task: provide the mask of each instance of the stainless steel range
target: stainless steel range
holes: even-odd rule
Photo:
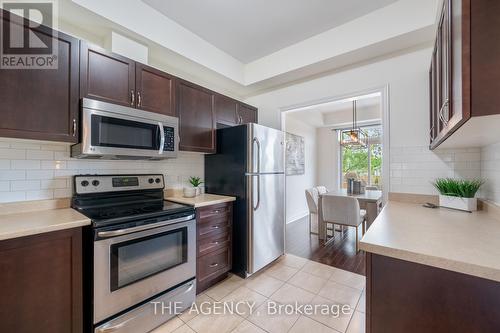
[[[147,332],[173,317],[175,313],[167,311],[158,311],[167,307],[181,309],[187,309],[195,300],[196,249],[195,216],[193,207],[164,201],[164,180],[162,175],[83,175],[74,177],[74,194],[71,206],[90,218],[92,222],[88,250],[93,252],[89,265],[89,272],[92,277],[91,305],[92,328],[94,332]]]

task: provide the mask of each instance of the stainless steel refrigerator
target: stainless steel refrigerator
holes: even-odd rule
[[[236,196],[237,200],[234,205],[233,226],[233,272],[243,277],[251,275],[284,254],[285,212],[284,137],[283,132],[256,124],[246,124],[217,130],[217,154],[205,155],[205,183],[207,193]]]

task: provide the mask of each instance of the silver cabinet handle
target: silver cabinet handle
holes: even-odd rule
[[[220,264],[216,263],[213,263],[208,266],[211,268],[213,268],[218,266]]]
[[[184,217],[150,224],[146,225],[129,228],[109,231],[101,231],[96,234],[102,238],[106,238],[124,235],[136,232],[143,231],[159,227],[191,220],[195,218],[195,215],[191,215]]]
[[[217,225],[211,227],[214,229],[219,229],[219,226]]]
[[[165,140],[165,136],[163,124],[160,122],[158,122],[159,129],[160,133],[160,138],[159,149],[158,153],[161,154],[163,154],[164,150]]]
[[[213,242],[210,243],[214,245],[219,245],[219,241],[215,241]]]
[[[135,102],[135,94],[134,90],[131,90],[131,106],[134,106]]]
[[[137,103],[138,105],[136,106],[140,107],[142,106],[142,102],[141,93],[139,90],[137,93],[138,103]]]
[[[446,100],[441,107],[439,111],[439,119],[443,122],[446,127],[448,123],[448,120],[445,119],[443,114],[444,108],[448,106],[449,102],[449,99],[446,99]]]
[[[218,214],[221,212],[218,210],[214,210],[213,212],[214,214]]]
[[[72,125],[72,135],[75,136],[76,136],[76,127],[77,125],[76,120],[77,119],[73,118]]]

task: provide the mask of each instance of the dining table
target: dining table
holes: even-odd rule
[[[366,218],[367,230],[378,215],[383,206],[383,192],[379,190],[367,190],[361,194],[352,194],[348,193],[347,189],[341,189],[337,190],[333,190],[319,195],[320,199],[324,196],[347,196],[356,198],[359,202],[360,208],[366,210]],[[319,239],[322,240],[326,239],[326,228],[319,228]]]

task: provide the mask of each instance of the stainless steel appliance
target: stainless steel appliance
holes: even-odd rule
[[[179,142],[178,127],[178,118],[131,108],[84,98],[82,102],[82,134],[80,143],[72,146],[70,155],[77,158],[130,159],[151,159],[155,160],[169,158],[173,158],[177,156]]]
[[[233,226],[233,271],[241,276],[246,277],[256,272],[276,259],[284,253],[285,212],[284,195],[285,184],[284,165],[284,137],[283,132],[255,124],[246,124],[217,130],[217,154],[205,156],[205,183],[207,192],[211,193],[237,196]]]
[[[83,175],[74,177],[74,194],[71,206],[93,220],[86,248],[91,254],[86,270],[91,281],[90,292],[87,297],[92,330],[99,333],[110,332],[147,332],[175,316],[174,302],[179,310],[186,309],[194,302],[196,289],[195,279],[196,271],[196,226],[194,209],[189,206],[164,201],[164,181],[162,175]],[[155,306],[153,302],[158,302],[157,310],[170,304],[172,312],[163,313],[155,312]]]

